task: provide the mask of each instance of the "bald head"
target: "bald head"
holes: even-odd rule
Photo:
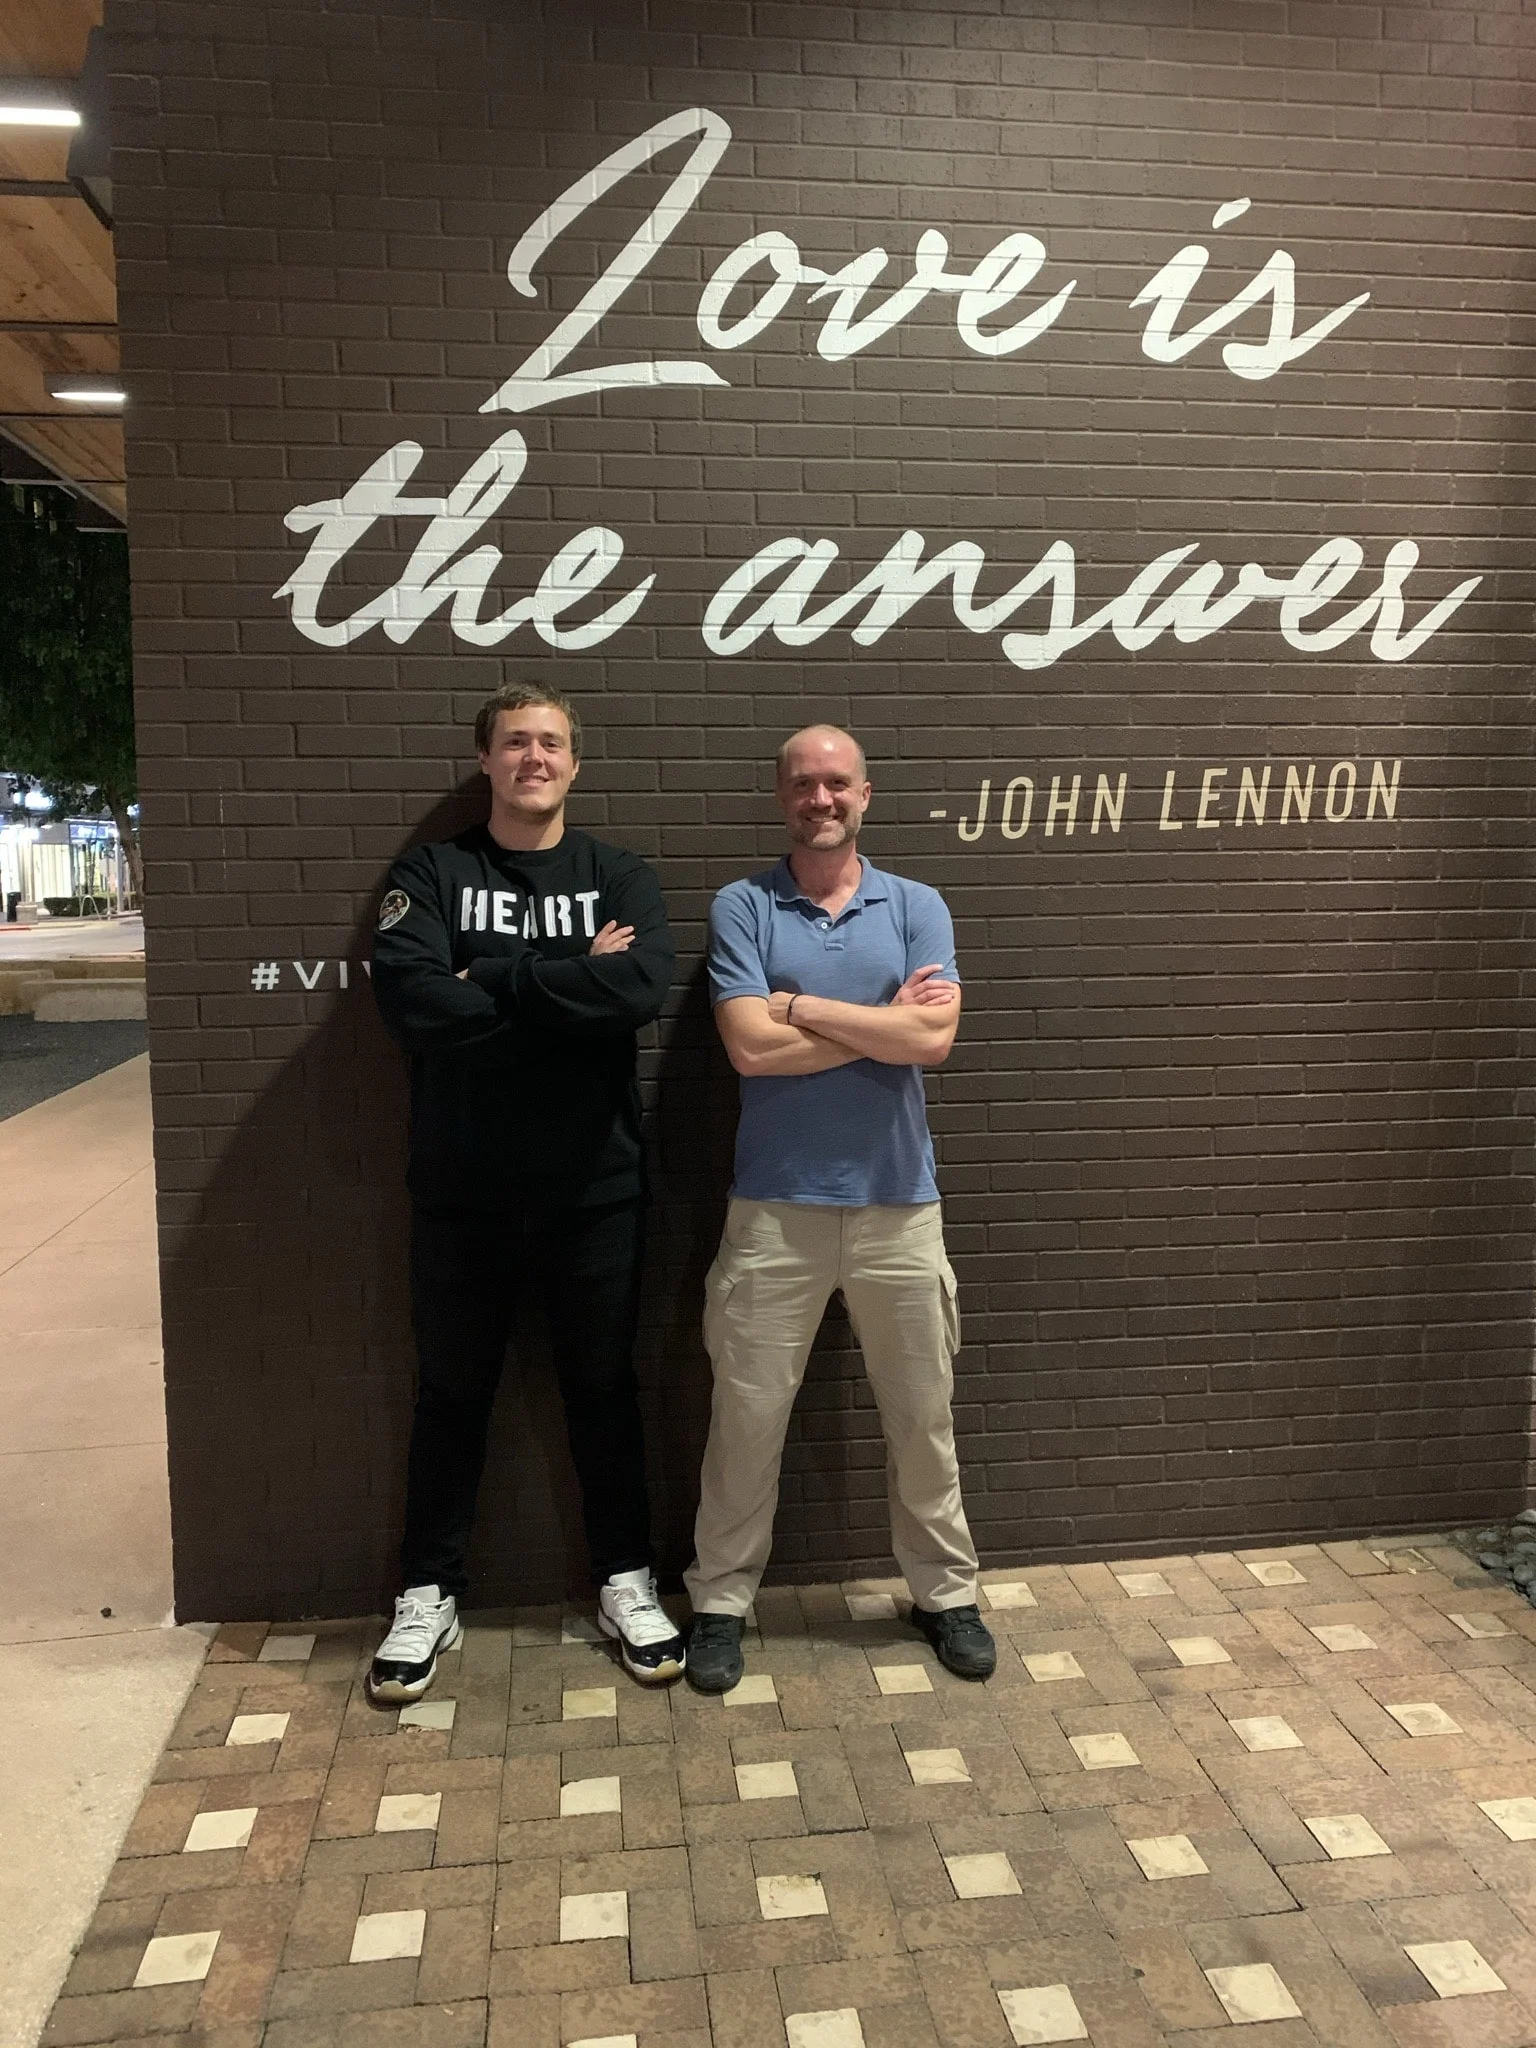
[[[797,731],[779,748],[775,791],[794,844],[812,851],[829,854],[851,844],[859,830],[871,796],[862,746],[850,733],[834,725],[816,724]]]
[[[826,758],[825,743],[851,750],[856,778],[860,783],[867,779],[866,759],[862,746],[847,729],[831,724],[819,723],[802,728],[783,742],[776,756],[776,780],[782,782],[792,756],[804,747],[815,752],[819,758]]]

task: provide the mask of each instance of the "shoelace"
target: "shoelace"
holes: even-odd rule
[[[691,1639],[701,1650],[713,1641],[734,1647],[739,1646],[742,1637],[732,1617],[708,1614],[693,1617]]]
[[[414,1597],[401,1596],[397,1599],[394,1623],[379,1654],[393,1661],[419,1662],[430,1654],[440,1631],[441,1607],[431,1605]]]
[[[977,1608],[963,1608],[956,1610],[943,1610],[938,1630],[949,1637],[989,1635]]]
[[[643,1590],[628,1586],[610,1587],[606,1589],[616,1619],[625,1635],[637,1645],[651,1645],[668,1640],[677,1634],[676,1626],[659,1603],[653,1583],[649,1589]]]

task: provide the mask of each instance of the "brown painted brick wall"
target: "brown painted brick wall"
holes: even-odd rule
[[[1069,0],[858,6],[609,0],[211,4],[109,0],[149,910],[148,948],[178,1596],[186,1616],[356,1611],[390,1590],[411,1383],[403,1281],[403,1083],[361,973],[382,875],[399,849],[472,805],[468,717],[502,676],[543,672],[583,698],[592,738],[574,818],[658,862],[683,946],[683,977],[646,1055],[658,1192],[643,1364],[666,1563],[685,1562],[708,1386],[696,1315],[728,1178],[734,1089],[707,1020],[698,957],[711,892],[777,853],[769,759],[787,728],[813,715],[851,721],[873,761],[872,857],[941,887],[955,914],[968,1011],[959,1049],[929,1090],[966,1329],[955,1400],[973,1525],[987,1561],[1445,1523],[1523,1499],[1530,1407],[1530,743],[1529,84],[1536,38],[1518,2],[1406,9],[1268,0]],[[867,647],[837,625],[813,643],[711,653],[700,621],[729,570],[784,534],[837,542],[821,604],[910,530],[983,548],[991,600],[1062,539],[1077,552],[1080,618],[1167,550],[1286,577],[1327,538],[1359,540],[1366,567],[1314,628],[1374,588],[1389,545],[1417,541],[1408,622],[1471,576],[1478,588],[1408,660],[1288,645],[1272,597],[1198,643],[1122,648],[1107,630],[1038,670],[1009,661],[1002,630],[963,630],[943,589]],[[614,592],[656,575],[640,614],[601,647],[554,652],[523,627],[495,648],[466,645],[439,611],[409,637],[317,646],[274,598],[308,545],[283,515],[344,492],[393,443],[422,445],[413,491],[441,495],[509,428],[527,437],[527,472],[479,539],[504,551],[486,612],[530,592],[551,552],[592,523],[623,536]],[[847,360],[822,358],[807,286],[749,346],[705,348],[693,320],[704,280],[748,234],[777,229],[824,271],[888,248],[877,305],[936,227],[965,269],[1011,231],[1046,243],[1046,267],[992,332],[1076,280],[1060,320],[1028,348],[994,359],[965,346],[947,295]],[[624,141],[688,106],[712,108],[733,136],[702,198],[573,362],[704,360],[726,383],[584,396],[517,415],[478,410],[629,237],[686,152],[609,194],[513,291],[506,260],[537,212]],[[835,1313],[814,1358],[787,1454],[774,1569],[804,1578],[884,1565],[883,1458],[869,1392]],[[545,1597],[584,1576],[556,1407],[533,1335],[506,1389],[478,1538],[481,1598]],[[1303,328],[1365,290],[1369,304],[1275,376],[1244,381],[1219,351],[1265,335],[1268,303],[1175,363],[1148,359],[1136,292],[1189,241],[1213,251],[1180,333],[1288,250]],[[334,623],[397,580],[423,527],[376,525],[334,576],[321,615]],[[1276,817],[1289,763],[1319,767],[1311,820]],[[1234,821],[1241,768],[1275,777],[1265,824]],[[1124,823],[1090,831],[1097,777],[1126,774]],[[1328,820],[1321,788],[1339,761],[1361,776],[1350,816]],[[1366,804],[1374,762],[1402,762],[1395,818]],[[535,1141],[558,1142],[559,1110],[529,1085]],[[1077,819],[1046,812],[1084,776]],[[1042,632],[1040,596],[1012,623]]]

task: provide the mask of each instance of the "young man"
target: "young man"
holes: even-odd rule
[[[713,1408],[696,1529],[696,1559],[686,1576],[695,1616],[688,1645],[688,1678],[701,1691],[726,1691],[742,1678],[744,1622],[769,1556],[783,1441],[812,1343],[830,1293],[841,1288],[872,1384],[887,1441],[893,1547],[913,1595],[912,1619],[951,1672],[982,1680],[995,1670],[995,1646],[975,1603],[977,1561],[962,1505],[951,1412],[952,1360],[960,1339],[954,1275],[946,1259],[921,1071],[948,1058],[961,1014],[949,914],[935,890],[874,869],[855,848],[871,793],[861,746],[843,729],[818,724],[791,736],[779,753],[776,789],[793,844],[778,868],[723,888],[711,908],[709,963],[716,1024],[742,1086],[733,1189],[720,1250],[706,1282],[705,1339],[714,1367]]]
[[[411,1057],[412,1295],[420,1377],[410,1450],[401,1597],[368,1679],[373,1699],[391,1703],[418,1699],[434,1678],[438,1653],[458,1640],[466,1554],[493,1403],[515,1308],[532,1294],[546,1309],[604,1630],[618,1641],[627,1670],[646,1683],[679,1676],[684,1644],[656,1598],[641,1424],[632,1358],[641,1253],[642,1155],[634,1034],[661,1011],[675,957],[657,878],[641,859],[565,826],[566,795],[580,768],[581,730],[575,709],[560,693],[531,682],[498,689],[477,714],[474,743],[492,795],[489,822],[450,841],[417,847],[394,864],[378,921],[372,981],[385,1023]]]

